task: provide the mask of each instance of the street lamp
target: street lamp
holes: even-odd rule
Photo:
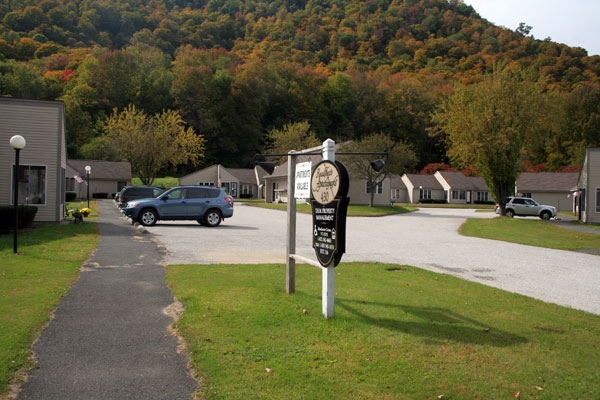
[[[19,135],[11,136],[10,143],[11,147],[15,149],[15,167],[13,173],[13,191],[14,199],[13,197],[14,205],[14,233],[13,248],[15,255],[18,251],[18,241],[17,237],[18,223],[18,181],[19,159],[20,150],[26,146],[26,142],[25,138]]]
[[[89,199],[89,182],[91,170],[91,166],[87,165],[85,168],[86,177],[87,193],[87,208],[91,207],[90,206]]]

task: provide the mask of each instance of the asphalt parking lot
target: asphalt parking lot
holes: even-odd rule
[[[411,213],[377,218],[351,217],[347,219],[346,252],[338,269],[347,261],[365,261],[411,265],[436,272],[448,274],[494,287],[600,315],[600,256],[568,251],[555,250],[462,236],[456,231],[466,218],[492,218],[496,214],[465,209],[427,209]],[[221,226],[214,228],[203,227],[193,221],[178,222],[162,221],[147,230],[167,248],[167,264],[258,263],[286,263],[287,214],[282,211],[264,209],[237,203],[233,218],[225,220]],[[297,254],[316,260],[312,244],[311,215],[297,214]]]

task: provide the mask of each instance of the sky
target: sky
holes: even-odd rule
[[[479,15],[494,24],[514,30],[523,22],[533,28],[530,33],[537,39],[545,39],[549,37],[553,42],[562,43],[574,47],[581,47],[587,50],[589,55],[600,55],[600,0],[464,0],[465,4],[471,5]]]

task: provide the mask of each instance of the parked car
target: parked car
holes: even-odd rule
[[[556,217],[557,211],[555,207],[541,204],[530,198],[522,197],[508,197],[506,202],[505,211],[505,215],[509,217],[520,216],[535,216],[545,220]],[[499,206],[496,204],[496,213],[500,212]]]
[[[122,189],[119,193],[116,200],[117,204],[120,208],[124,208],[129,201],[139,199],[146,198],[150,198],[154,197],[160,193],[164,188],[149,186],[127,186]]]
[[[203,186],[178,186],[164,191],[154,198],[136,200],[128,202],[122,212],[133,221],[150,227],[160,220],[195,220],[202,225],[213,227],[218,226],[223,219],[232,217],[233,213],[234,200],[222,188]]]

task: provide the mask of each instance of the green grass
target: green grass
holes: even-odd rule
[[[162,177],[160,178],[156,178],[153,183],[152,185],[155,186],[163,186],[167,188],[173,187],[179,185],[178,178],[174,177]],[[141,186],[142,184],[141,180],[139,178],[135,177],[133,178],[132,179],[132,185],[137,186]]]
[[[415,208],[406,205],[384,206],[376,206],[370,207],[367,205],[349,205],[347,215],[349,216],[376,217],[396,214],[408,212],[415,210]],[[281,210],[287,210],[287,204],[269,203],[265,203],[264,200],[260,202],[248,202],[247,204],[258,207]],[[309,214],[312,212],[311,205],[306,203],[300,203],[296,205],[297,212],[302,213]]]
[[[296,295],[284,295],[285,267],[281,265],[179,265],[167,267],[167,281],[186,309],[177,326],[187,341],[193,366],[202,378],[201,398],[212,399],[317,399],[434,399],[441,395],[445,399],[513,398],[514,393],[521,393],[521,398],[543,399],[600,398],[600,344],[600,316],[556,306],[459,279],[406,266],[343,262],[336,270],[335,318],[326,321],[321,312],[321,271],[305,265],[297,266]],[[83,225],[67,224],[25,230],[19,233],[19,255],[12,253],[12,235],[0,235],[0,399],[16,375],[33,365],[30,355],[31,344],[78,275],[80,267],[97,244],[97,224],[88,222],[98,218],[96,203],[91,203],[92,214]],[[566,249],[600,248],[600,236],[570,231],[539,220],[498,218],[467,220],[462,233],[501,240],[516,238],[519,243]],[[409,210],[399,205],[381,208],[383,213]],[[356,207],[356,215],[367,213],[362,207]],[[73,204],[80,209],[88,204]]]
[[[326,320],[321,313],[321,272],[312,266],[297,266],[295,295],[284,295],[285,265],[175,265],[167,267],[167,280],[177,297],[187,307],[177,327],[188,343],[192,363],[202,381],[199,397],[205,399],[408,399],[508,399],[518,392],[523,399],[600,399],[600,317],[451,277],[406,266],[342,262],[336,269],[335,318]]]
[[[559,227],[550,222],[534,219],[517,219],[502,217],[504,218],[480,219],[469,219],[460,227],[460,233],[464,235],[499,240],[516,243],[541,247],[566,250],[600,249],[600,235],[592,233],[584,233]]]
[[[78,225],[72,223],[24,230],[18,233],[18,254],[13,253],[13,234],[0,236],[0,395],[6,392],[11,381],[19,371],[33,366],[33,361],[29,358],[32,341],[47,321],[61,298],[78,276],[79,266],[87,259],[97,243],[98,227],[95,223],[86,222]]]

